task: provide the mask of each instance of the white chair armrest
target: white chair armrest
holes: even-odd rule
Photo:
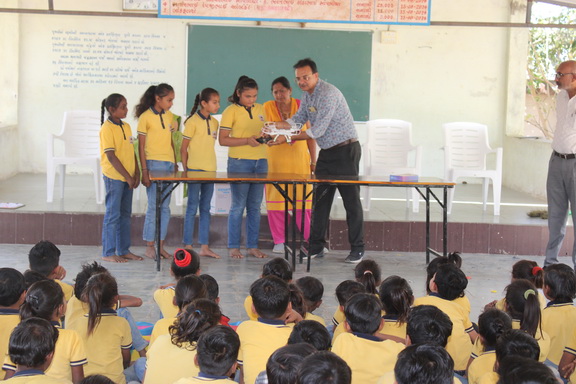
[[[502,173],[503,159],[503,148],[501,147],[499,147],[495,149],[496,155],[496,169],[500,174]]]

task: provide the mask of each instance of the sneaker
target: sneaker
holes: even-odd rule
[[[326,254],[327,254],[331,251],[326,247],[323,248],[323,253]]]
[[[285,252],[284,249],[284,243],[278,243],[280,244],[275,244],[272,251],[273,253],[282,254]]]
[[[312,259],[319,258],[323,258],[325,253],[324,250],[321,250],[321,251],[315,254],[313,254],[309,257]],[[303,248],[301,249],[301,253],[303,260],[307,260],[308,258],[308,250]]]
[[[365,253],[364,251],[351,251],[347,258],[345,259],[345,263],[349,263],[356,264],[363,260]]]

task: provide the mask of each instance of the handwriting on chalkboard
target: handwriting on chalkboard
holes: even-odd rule
[[[155,76],[160,76],[166,73],[166,61],[153,59],[166,54],[166,36],[154,33],[121,33],[113,32],[55,29],[51,31],[52,55],[52,87],[57,88],[81,88],[85,86],[104,85],[130,85],[149,86],[154,82]]]

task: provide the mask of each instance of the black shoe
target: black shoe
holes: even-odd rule
[[[324,250],[321,250],[320,252],[313,254],[309,257],[312,259],[319,258],[323,258],[325,253],[324,254]],[[302,259],[305,260],[309,259],[308,258],[308,254],[309,252],[310,251],[303,248],[301,250]]]
[[[345,263],[349,263],[356,264],[363,260],[365,253],[362,249],[362,251],[353,251],[355,250],[351,251],[347,258],[345,259]]]

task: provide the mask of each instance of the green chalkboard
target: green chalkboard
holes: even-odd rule
[[[370,101],[370,85],[372,41],[372,32],[298,29],[284,29],[261,27],[238,27],[191,25],[188,30],[187,97],[187,112],[191,109],[195,96],[202,88],[209,87],[217,89],[221,97],[221,113],[228,104],[226,98],[230,96],[239,77],[245,75],[254,78],[259,84],[258,102],[263,103],[272,98],[270,87],[272,80],[280,76],[286,76],[293,84],[293,97],[300,98],[301,91],[294,82],[294,71],[292,67],[299,59],[311,57],[317,64],[320,77],[339,88],[345,96],[355,120],[360,121],[368,120]]]

